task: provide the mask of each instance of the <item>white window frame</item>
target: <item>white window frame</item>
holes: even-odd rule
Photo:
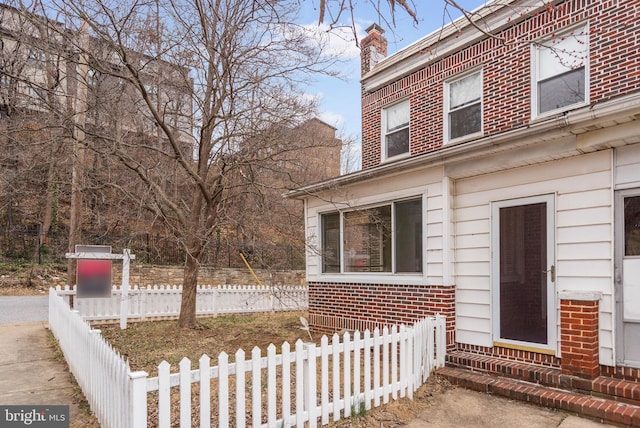
[[[589,28],[588,23],[581,23],[578,25],[574,25],[551,37],[547,37],[531,44],[531,116],[533,119],[541,117],[543,118],[552,115],[588,105],[590,102],[590,69]],[[539,75],[540,50],[545,48],[555,40],[561,40],[565,37],[574,35],[574,34],[586,36],[584,59],[584,101],[571,104],[555,109],[543,112],[539,112],[538,91],[538,84],[540,80]]]
[[[447,143],[464,141],[482,136],[484,131],[484,111],[483,70],[480,68],[475,68],[462,74],[457,75],[449,79],[444,82],[444,117],[443,122],[444,140],[445,144]],[[452,84],[473,75],[479,73],[480,77],[480,98],[479,102],[480,106],[480,130],[469,134],[454,138],[450,138],[450,122],[449,117],[451,112],[450,105],[450,88]]]
[[[397,159],[407,157],[410,155],[411,127],[410,122],[411,124],[410,100],[407,98],[393,104],[383,107],[381,111],[381,159],[383,162],[389,159]],[[393,133],[407,129],[408,131],[407,151],[397,155],[387,156],[388,145],[387,144],[387,137],[389,133],[387,130],[387,112],[402,105],[406,105],[409,112],[409,115],[407,124],[401,128],[395,129]]]
[[[374,283],[403,284],[410,284],[421,285],[425,283],[427,276],[427,253],[426,249],[427,231],[427,200],[426,189],[415,188],[411,190],[407,189],[401,192],[394,192],[374,198],[367,198],[360,200],[356,209],[352,206],[335,207],[330,210],[317,210],[318,237],[317,280],[330,282],[337,281],[353,280],[364,283]],[[386,205],[392,205],[392,241],[391,246],[392,268],[391,272],[346,272],[344,268],[344,213],[352,211],[374,208]],[[421,247],[422,251],[422,272],[407,272],[396,273],[395,224],[395,203],[416,199],[420,199],[422,204],[422,232],[421,237],[422,243]],[[340,241],[339,245],[340,263],[339,272],[323,272],[322,247],[323,238],[322,221],[322,216],[338,212],[340,216]]]

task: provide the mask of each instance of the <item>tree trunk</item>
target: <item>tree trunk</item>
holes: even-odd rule
[[[188,328],[192,329],[197,327],[196,316],[197,279],[198,281],[199,262],[194,256],[187,251],[187,255],[185,263],[181,304],[180,313],[178,321],[178,328]]]

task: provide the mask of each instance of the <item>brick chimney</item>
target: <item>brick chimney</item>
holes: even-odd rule
[[[377,63],[387,55],[387,39],[383,36],[384,30],[378,25],[374,23],[366,29],[367,35],[361,42],[361,75],[368,73]]]

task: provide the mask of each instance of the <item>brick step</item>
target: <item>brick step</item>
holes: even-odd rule
[[[438,370],[437,374],[444,377],[452,384],[485,393],[489,393],[542,406],[556,409],[572,413],[604,423],[630,427],[640,427],[640,406],[569,391],[515,379],[484,373],[474,372],[463,368],[445,367]]]
[[[447,366],[465,369],[477,372],[498,375],[502,377],[514,379],[556,388],[585,393],[633,405],[640,406],[640,383],[632,381],[604,376],[600,376],[594,379],[586,379],[575,376],[563,374],[560,369],[494,357],[475,354],[462,351],[454,351],[447,354]]]

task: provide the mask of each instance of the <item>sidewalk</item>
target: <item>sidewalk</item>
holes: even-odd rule
[[[74,387],[71,381],[71,377],[64,362],[56,361],[47,337],[48,333],[43,322],[26,322],[20,323],[0,325],[0,405],[70,405],[71,427],[97,427],[98,425],[85,415],[80,413],[78,404],[73,401]]]

